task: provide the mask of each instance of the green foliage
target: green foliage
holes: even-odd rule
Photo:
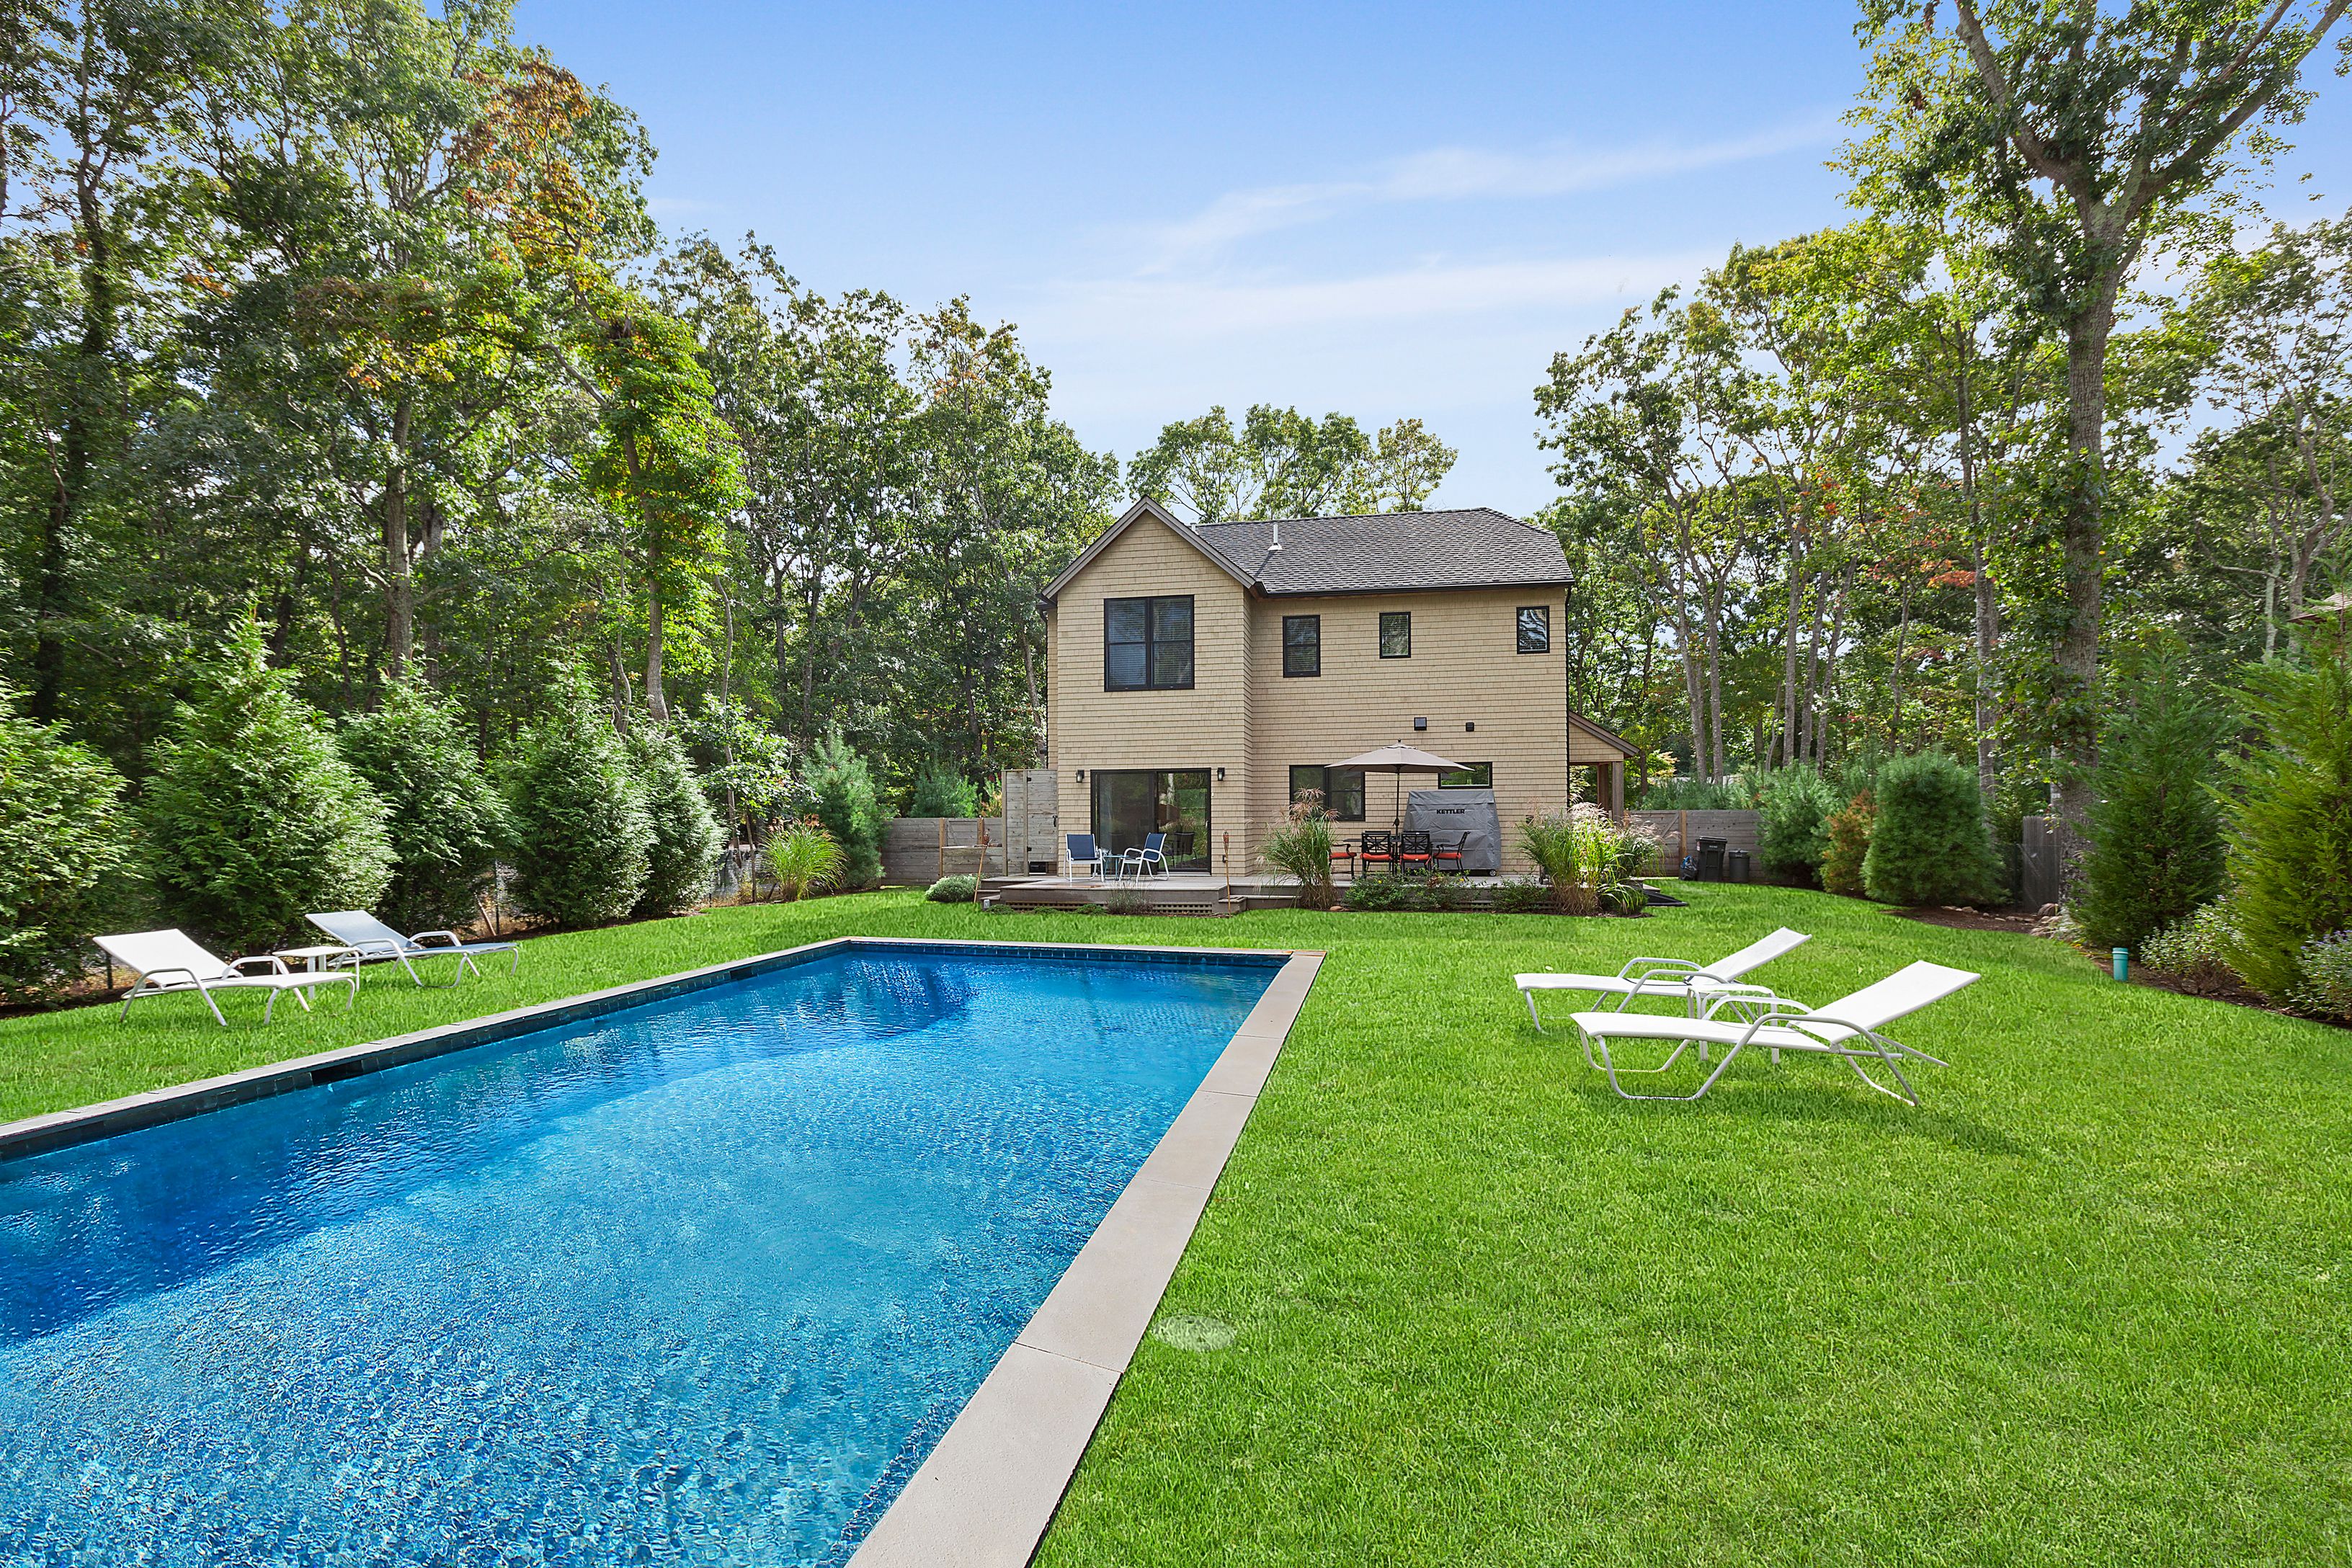
[[[2216,901],[2148,936],[2140,945],[2138,955],[2143,964],[2192,994],[2217,995],[2237,989],[2242,981],[2229,959],[2236,940],[2235,927],[2227,905]]]
[[[906,815],[911,817],[966,818],[977,815],[977,795],[972,784],[946,763],[928,760],[916,775]]]
[[[1551,886],[1555,909],[1565,914],[1591,914],[1612,901],[1631,908],[1638,883],[1632,880],[1655,853],[1650,839],[1620,827],[1601,809],[1588,805],[1572,808],[1568,814],[1527,818],[1520,826],[1520,846],[1544,872]],[[1640,893],[1641,905],[1646,907],[1646,891]]]
[[[2276,1001],[2291,999],[2302,981],[2302,949],[2312,939],[2352,925],[2352,665],[2336,626],[2325,621],[2299,659],[2258,668],[2251,674],[2243,703],[2260,731],[2260,742],[2230,760],[2234,802],[2227,828],[2237,935],[2231,959],[2251,986]]]
[[[649,827],[646,880],[631,912],[641,919],[674,914],[692,909],[709,889],[713,868],[722,847],[719,825],[678,738],[664,727],[642,723],[631,731],[626,746],[641,784]]]
[[[103,756],[67,737],[61,726],[37,724],[16,714],[16,694],[0,683],[0,1000],[26,1001],[79,974],[107,911],[106,888],[131,858],[130,823],[121,805],[122,780]]]
[[[1331,857],[1334,837],[1318,792],[1307,791],[1290,805],[1260,846],[1260,858],[1268,868],[1289,876],[1298,883],[1301,907],[1328,910],[1335,900]]]
[[[2299,957],[2301,979],[2292,1001],[2303,1010],[2328,1018],[2352,1022],[2352,931],[2339,931],[2305,943]]]
[[[847,859],[839,842],[826,827],[813,819],[781,829],[769,837],[764,850],[771,870],[778,880],[780,897],[789,902],[831,891],[839,885]]]
[[[1975,775],[1939,752],[1890,760],[1879,772],[1875,795],[1877,814],[1862,870],[1867,896],[1879,901],[1906,907],[1978,902],[1997,897],[2000,871],[1983,826],[1979,794]]]
[[[521,908],[564,926],[588,926],[619,920],[635,909],[646,886],[654,827],[648,816],[640,773],[607,718],[576,688],[558,708],[527,732],[509,770],[507,793],[513,899]]]
[[[1380,911],[1402,910],[1409,907],[1412,893],[1410,878],[1374,876],[1356,879],[1349,884],[1343,896],[1344,906],[1350,911]]]
[[[1550,910],[1553,902],[1550,888],[1535,879],[1512,879],[1502,882],[1492,890],[1493,909],[1502,913],[1537,913]]]
[[[2127,659],[2111,690],[2090,823],[2090,845],[2073,906],[2087,942],[2095,948],[2137,948],[2154,931],[2181,920],[2214,898],[2222,886],[2225,857],[2221,809],[2206,784],[2229,740],[2229,717],[2198,693],[2178,647],[2155,644]]]
[[[1764,866],[1775,871],[1811,878],[1819,874],[1830,850],[1826,822],[1844,804],[1835,788],[1811,765],[1800,763],[1775,772],[1764,782],[1759,803],[1759,847]]]
[[[1416,510],[1423,506],[1459,456],[1413,419],[1402,419],[1370,436],[1350,416],[1331,413],[1319,421],[1295,409],[1255,405],[1237,430],[1223,405],[1195,419],[1169,422],[1152,446],[1134,458],[1127,475],[1130,491],[1188,510],[1202,523],[1241,520]]]
[[[879,880],[881,862],[880,847],[887,819],[866,761],[845,743],[838,728],[829,730],[812,752],[805,776],[812,801],[812,813],[837,842],[845,858],[839,885],[850,889],[866,888]]]
[[[340,753],[325,719],[294,695],[290,676],[268,668],[259,632],[249,623],[200,675],[195,700],[181,707],[168,737],[152,750],[156,772],[143,805],[146,864],[157,900],[169,921],[212,942],[243,951],[284,944],[306,932],[306,912],[373,908],[390,880],[393,860],[382,802]]]
[[[1829,892],[1853,897],[1864,896],[1864,869],[1877,815],[1874,792],[1866,786],[1858,791],[1846,805],[1832,815],[1824,824],[1825,851],[1820,869],[1822,885]]]
[[[927,890],[926,898],[931,901],[945,903],[970,903],[976,900],[980,879],[972,874],[958,874],[940,878]]]
[[[373,909],[380,918],[404,932],[458,927],[477,917],[476,888],[491,868],[505,831],[503,802],[459,730],[457,710],[415,681],[396,681],[384,688],[376,710],[348,719],[338,735],[342,756],[384,804],[386,830],[392,854],[391,877]]]
[[[1634,810],[1743,810],[1756,807],[1756,792],[1742,779],[1714,781],[1686,776],[1654,781],[1642,794]]]

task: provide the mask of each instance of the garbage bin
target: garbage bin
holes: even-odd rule
[[[1725,875],[1725,854],[1728,840],[1719,837],[1701,837],[1696,842],[1696,858],[1698,863],[1699,879],[1703,881],[1723,881]]]
[[[1750,852],[1744,849],[1731,849],[1726,855],[1727,880],[1738,883],[1747,883],[1750,881]]]

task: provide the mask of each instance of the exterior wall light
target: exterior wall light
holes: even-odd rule
[[[1224,782],[1226,770],[1222,766],[1215,769],[1215,780],[1219,783]]]
[[[1076,782],[1084,783],[1087,777],[1087,770],[1082,768],[1076,770],[1075,775]]]
[[[1475,732],[1475,721],[1465,721],[1465,732]]]
[[[1415,731],[1425,731],[1428,728],[1428,720],[1424,717],[1415,717],[1412,721],[1412,727]]]

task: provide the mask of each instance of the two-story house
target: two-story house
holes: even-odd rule
[[[1047,743],[1064,832],[1090,832],[1115,851],[1166,830],[1175,868],[1252,875],[1261,837],[1301,790],[1318,789],[1341,822],[1388,826],[1398,788],[1490,789],[1502,825],[1567,807],[1574,767],[1594,766],[1601,801],[1621,805],[1625,744],[1570,712],[1564,632],[1570,574],[1556,536],[1487,509],[1191,525],[1148,500],[1133,506],[1044,591],[1049,635]],[[1331,764],[1397,740],[1465,765],[1456,775],[1370,778]]]

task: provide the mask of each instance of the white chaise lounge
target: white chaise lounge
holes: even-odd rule
[[[1941,1067],[1948,1064],[1884,1035],[1882,1026],[1955,993],[1981,977],[1977,973],[1919,961],[1885,979],[1817,1009],[1781,997],[1726,996],[1710,1005],[1707,1016],[1696,1019],[1612,1011],[1579,1012],[1572,1019],[1581,1036],[1587,1064],[1604,1069],[1615,1092],[1630,1100],[1693,1100],[1704,1095],[1743,1050],[1752,1046],[1768,1049],[1776,1063],[1783,1051],[1832,1055],[1845,1060],[1865,1084],[1916,1108],[1919,1100],[1899,1064],[1904,1056]],[[1633,1094],[1618,1080],[1621,1073],[1664,1073],[1691,1045],[1724,1047],[1722,1058],[1689,1095]],[[1627,1068],[1616,1065],[1610,1046],[1627,1040],[1676,1042],[1666,1060],[1656,1068]],[[1864,1068],[1866,1061],[1885,1066],[1897,1088],[1880,1082]],[[1739,1017],[1715,1017],[1717,1011],[1747,1015]]]
[[[1784,927],[1711,964],[1653,957],[1631,959],[1616,975],[1543,973],[1519,973],[1515,978],[1538,1032],[1543,1028],[1536,1003],[1539,992],[1565,990],[1593,993],[1596,999],[1613,994],[1619,1010],[1635,996],[1654,996],[1685,1002],[1686,1015],[1696,1016],[1702,1001],[1738,992],[1769,997],[1769,987],[1741,985],[1740,977],[1811,940],[1808,935]]]
[[[100,936],[93,940],[118,963],[138,973],[139,980],[122,1001],[125,1015],[132,999],[193,990],[201,994],[218,1023],[227,1024],[212,994],[215,990],[264,989],[271,994],[265,1006],[264,1023],[271,1021],[278,994],[291,991],[306,1011],[310,1008],[309,992],[323,984],[347,984],[347,1012],[358,987],[356,973],[290,971],[281,959],[264,955],[223,961],[176,929]],[[244,967],[254,963],[270,966],[259,973],[247,973]]]
[[[455,957],[457,961],[457,973],[447,984],[454,987],[469,968],[478,975],[481,973],[473,961],[478,955],[505,952],[513,954],[509,973],[519,969],[520,943],[508,942],[462,942],[451,930],[425,931],[406,937],[364,910],[345,910],[307,914],[308,921],[352,950],[352,956],[337,963],[354,963],[373,960],[397,961],[420,987],[425,984],[411,961],[417,958]]]

